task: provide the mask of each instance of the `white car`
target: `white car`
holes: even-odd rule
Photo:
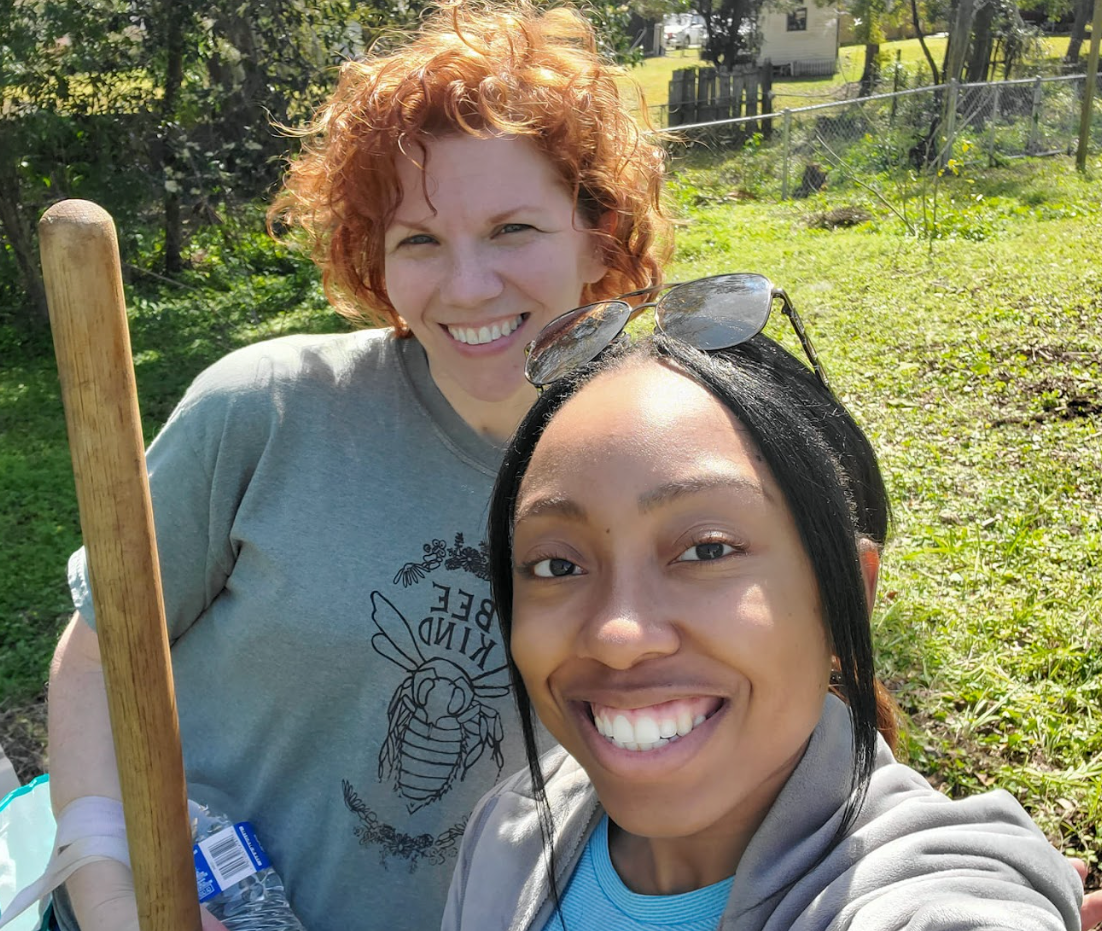
[[[703,16],[693,13],[684,13],[668,15],[664,21],[664,35],[666,48],[681,49],[702,46],[705,36],[705,28]]]

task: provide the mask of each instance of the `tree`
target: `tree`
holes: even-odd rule
[[[80,190],[101,193],[110,182],[108,165],[125,149],[132,129],[110,115],[132,113],[145,89],[131,79],[138,36],[129,28],[124,2],[98,0],[93,15],[77,0],[17,0],[0,5],[0,228],[27,298],[27,305],[10,309],[13,320],[31,327],[46,325],[45,294],[39,269],[35,231],[38,216],[54,200]]]
[[[932,84],[941,84],[940,74],[931,52],[926,42],[926,35],[922,27],[917,0],[909,0],[913,27],[923,53],[931,70]]]
[[[698,5],[698,11],[704,19],[707,37],[701,56],[718,67],[729,68],[738,63],[753,59],[761,47],[761,37],[757,22],[764,0],[702,0]]]
[[[1072,29],[1064,59],[1068,64],[1077,64],[1079,59],[1082,45],[1085,38],[1087,25],[1090,20],[1093,7],[1093,0],[1075,0],[1074,7],[1074,16]]]
[[[887,11],[887,0],[856,0],[851,9],[855,18],[854,35],[856,40],[865,44],[865,58],[864,67],[860,81],[859,96],[868,96],[873,93],[880,79],[880,44],[883,40],[882,19]]]
[[[0,230],[8,241],[7,258],[14,266],[36,310],[18,315],[31,325],[45,320],[33,229],[44,207],[63,196],[86,196],[101,201],[124,224],[132,217],[147,216],[150,203],[159,204],[164,230],[162,259],[165,271],[172,275],[182,269],[186,222],[216,219],[218,206],[237,194],[253,196],[273,181],[288,140],[271,129],[271,121],[290,124],[307,116],[335,78],[338,61],[355,54],[393,23],[409,24],[421,9],[418,3],[381,2],[361,7],[353,0],[263,0],[234,7],[207,0],[13,0],[0,6]]]

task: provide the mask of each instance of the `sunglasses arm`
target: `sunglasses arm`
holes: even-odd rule
[[[809,338],[799,315],[785,291],[780,288],[773,288],[772,299],[778,298],[782,299],[782,310],[789,319],[814,370],[822,384],[828,391],[832,391],[829,381],[815,349]]]

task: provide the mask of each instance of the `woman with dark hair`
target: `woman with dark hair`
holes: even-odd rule
[[[952,802],[895,759],[880,734],[869,621],[888,502],[871,446],[833,394],[793,313],[816,374],[768,339],[738,331],[712,338],[749,276],[724,276],[719,285],[698,282],[657,310],[662,336],[595,356],[610,338],[583,308],[576,322],[537,344],[528,368],[546,388],[507,450],[490,509],[491,576],[526,738],[529,768],[489,793],[469,819],[443,927],[453,929],[801,929],[1078,929],[1081,881],[1005,791]],[[533,736],[536,715],[563,746],[538,760]]]

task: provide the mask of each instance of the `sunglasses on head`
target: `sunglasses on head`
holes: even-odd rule
[[[830,391],[828,379],[801,321],[787,294],[763,275],[740,273],[711,276],[687,282],[648,287],[624,294],[620,298],[592,303],[567,312],[549,322],[526,348],[525,376],[536,388],[543,388],[596,358],[621,335],[629,321],[648,308],[654,308],[655,329],[700,350],[713,351],[735,347],[760,333],[768,320],[775,299],[779,299],[822,386]],[[656,299],[632,306],[626,299],[660,291],[666,292]]]

